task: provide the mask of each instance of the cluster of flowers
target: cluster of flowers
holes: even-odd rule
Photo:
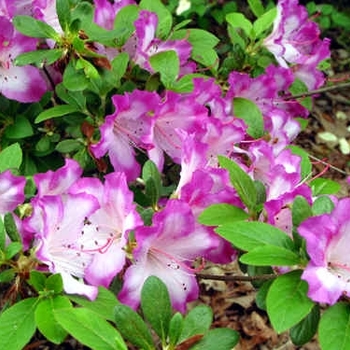
[[[103,182],[96,178],[81,177],[83,171],[75,161],[67,158],[65,166],[55,171],[34,175],[37,193],[31,200],[32,214],[22,220],[17,220],[25,249],[32,249],[38,261],[53,273],[61,273],[66,293],[79,293],[94,300],[99,285],[107,287],[118,273],[123,272],[123,287],[118,296],[119,300],[135,308],[139,306],[140,292],[144,281],[152,274],[161,278],[167,284],[174,308],[184,312],[187,302],[198,298],[198,287],[195,275],[198,258],[226,264],[235,258],[236,253],[230,244],[215,234],[213,228],[199,224],[197,219],[202,210],[214,203],[227,203],[246,209],[230,182],[228,172],[218,166],[217,155],[225,155],[236,161],[253,179],[261,181],[266,188],[267,197],[261,219],[291,234],[292,223],[289,205],[297,195],[304,196],[311,205],[313,200],[310,188],[302,181],[299,157],[286,148],[300,132],[300,126],[296,118],[308,116],[307,110],[296,101],[291,99],[288,89],[296,78],[302,79],[310,89],[320,87],[324,82],[322,73],[317,70],[318,63],[329,56],[329,40],[320,40],[317,25],[307,19],[306,9],[293,0],[279,0],[278,13],[272,33],[264,41],[265,45],[275,56],[279,66],[269,66],[264,74],[254,78],[244,73],[231,72],[226,91],[211,78],[195,78],[193,92],[181,94],[166,90],[163,94],[139,90],[111,97],[116,111],[106,117],[100,128],[101,138],[89,149],[96,158],[108,155],[115,172],[106,175]],[[309,296],[316,301],[334,303],[344,291],[349,291],[349,269],[344,262],[348,219],[346,213],[350,199],[340,200],[333,213],[309,219],[300,226],[300,233],[306,240],[311,261],[303,275],[310,285]],[[14,30],[11,20],[15,14],[28,14],[48,23],[58,32],[62,32],[57,19],[54,0],[12,1],[0,0],[0,19],[2,27],[0,54],[0,87],[2,95],[23,102],[37,101],[47,88],[46,82],[35,67],[15,67],[12,59],[20,53],[35,49],[36,40],[25,37]],[[136,158],[136,150],[146,153],[162,173],[165,154],[181,166],[180,181],[170,199],[163,199],[158,211],[153,215],[152,226],[145,226],[136,209],[128,184],[140,177],[140,166]],[[191,46],[186,40],[161,41],[156,36],[158,18],[154,13],[142,10],[135,22],[135,31],[123,48],[136,65],[153,72],[148,58],[160,51],[173,50],[178,54],[182,75],[196,71],[196,64],[190,60]],[[258,140],[251,137],[243,120],[235,117],[232,101],[238,97],[250,100],[258,106],[263,116],[265,135]],[[11,211],[24,201],[25,178],[14,176],[8,171],[0,174],[1,213]],[[113,4],[106,0],[95,0],[95,23],[111,30],[117,11],[135,1],[117,1]],[[119,52],[101,45],[98,50],[109,58]]]

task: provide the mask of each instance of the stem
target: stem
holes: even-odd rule
[[[273,279],[277,277],[275,274],[266,274],[254,276],[231,275],[218,275],[204,274],[198,273],[196,274],[199,278],[203,279],[207,279],[223,281],[249,281],[247,282],[256,281],[265,281]]]
[[[334,90],[341,89],[348,87],[350,87],[350,82],[348,82],[344,83],[335,85],[327,86],[319,89],[313,90],[303,93],[290,96],[284,98],[285,100],[289,100],[307,97],[310,96],[317,94]]]

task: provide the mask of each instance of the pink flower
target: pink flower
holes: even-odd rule
[[[133,194],[129,189],[126,182],[126,178],[124,173],[110,173],[105,178],[104,185],[97,178],[82,178],[71,188],[70,192],[75,193],[87,193],[96,197],[98,200],[100,208],[88,217],[88,223],[84,227],[84,236],[91,237],[91,242],[97,239],[102,247],[96,251],[91,262],[85,272],[85,277],[86,281],[95,286],[103,285],[107,288],[115,276],[124,266],[126,253],[124,249],[128,239],[128,235],[130,231],[143,224],[139,215],[136,211],[136,206],[133,202]],[[85,246],[83,250],[97,250],[93,244],[92,247]]]
[[[308,282],[309,286],[308,295],[312,300],[322,303],[334,304],[343,295],[350,296],[350,262],[348,250],[348,246],[350,231],[350,218],[349,214],[350,208],[350,198],[345,198],[339,200],[334,209],[331,213],[309,218],[303,222],[298,229],[299,234],[306,239],[306,249],[310,259],[309,263],[303,273],[301,278]]]
[[[115,170],[125,172],[128,181],[135,180],[140,173],[140,164],[136,161],[134,147],[145,149],[149,149],[153,147],[153,129],[154,119],[152,115],[157,107],[159,102],[159,96],[155,93],[144,91],[135,90],[131,93],[123,95],[116,95],[112,97],[112,101],[116,109],[113,114],[106,116],[104,124],[100,127],[101,135],[101,139],[98,143],[91,146],[91,151],[98,159],[107,153]]]
[[[14,28],[10,20],[4,17],[0,17],[0,25],[1,29],[0,40],[0,91],[5,97],[22,102],[35,102],[39,101],[43,94],[46,92],[47,88],[45,81],[36,67],[30,66],[15,66],[13,62],[16,56],[22,53],[36,49],[37,39],[27,37],[17,32]]]
[[[101,243],[94,238],[89,237],[88,243],[96,249],[92,250],[86,249],[87,244],[87,240],[82,233],[88,217],[99,207],[97,200],[93,196],[86,194],[74,194],[63,196],[47,196],[32,200],[33,210],[33,214],[26,222],[26,230],[34,233],[34,247],[37,259],[48,267],[49,271],[53,273],[60,273],[63,279],[64,289],[67,293],[81,294],[86,296],[90,299],[94,299],[98,292],[97,287],[87,285],[82,282],[85,276],[85,270],[93,260],[93,256],[96,252]]]
[[[124,48],[131,55],[134,62],[144,69],[151,71],[153,71],[149,63],[149,58],[157,53],[165,51],[174,50],[178,55],[180,62],[180,67],[184,68],[190,56],[192,48],[191,44],[185,40],[161,40],[156,37],[156,31],[158,23],[158,19],[156,14],[148,11],[143,10],[139,12],[139,17],[135,22],[135,27],[136,31],[134,36],[132,36],[126,44]]]
[[[198,103],[188,96],[183,96],[174,92],[167,91],[162,103],[156,111],[156,115],[153,133],[153,143],[155,147],[148,151],[149,157],[158,167],[158,169],[162,169],[164,161],[164,156],[163,152],[167,153],[175,163],[180,163],[181,159],[182,151],[184,145],[181,133],[185,132],[189,134],[194,133],[199,133],[204,131],[207,120],[208,111],[205,107]]]
[[[170,295],[173,307],[181,312],[185,311],[187,302],[194,300],[198,297],[198,287],[193,266],[194,261],[197,257],[201,257],[212,244],[210,236],[205,232],[199,232],[195,231],[195,220],[188,204],[178,200],[170,200],[163,210],[154,214],[152,226],[146,227],[140,227],[135,230],[135,237],[137,245],[133,252],[134,262],[127,270],[125,274],[124,285],[118,297],[120,301],[136,309],[140,301],[140,295],[143,284],[147,278],[152,275],[157,276],[167,285]]]
[[[14,176],[9,169],[4,172],[0,173],[0,215],[13,211],[19,204],[23,203],[25,198],[24,193],[24,189],[26,182],[25,177]]]
[[[277,16],[274,22],[273,32],[263,41],[266,47],[275,57],[278,63],[283,67],[287,68],[289,64],[298,64],[297,70],[302,67],[304,74],[297,76],[307,84],[309,88],[318,88],[322,83],[319,76],[316,84],[308,84],[309,79],[311,79],[316,69],[318,63],[326,58],[330,56],[329,45],[330,43],[328,39],[320,40],[320,31],[316,23],[309,20],[306,8],[298,4],[298,0],[280,0],[277,5]],[[309,61],[311,58],[313,61],[311,66]],[[318,75],[322,74],[318,71]]]

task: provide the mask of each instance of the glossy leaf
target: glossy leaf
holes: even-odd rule
[[[28,52],[23,53],[15,57],[15,65],[20,66],[31,64],[41,65],[42,64],[50,65],[60,59],[64,54],[64,50],[62,49],[52,49],[48,50],[39,50]]]
[[[92,311],[85,308],[68,308],[64,309],[60,309],[56,310],[56,318],[58,322],[66,331],[83,344],[95,350],[127,350],[126,345],[117,330],[112,325]]]
[[[191,350],[226,350],[233,349],[237,344],[239,340],[239,333],[233,329],[225,328],[215,328],[206,333],[202,339],[191,347]]]
[[[272,245],[292,250],[293,248],[293,242],[289,236],[283,231],[271,225],[261,222],[236,222],[232,224],[227,224],[215,229],[216,232],[232,243],[238,248],[247,251],[252,250],[260,246]]]
[[[299,256],[295,253],[285,248],[272,245],[265,245],[256,248],[241,256],[240,261],[245,264],[257,266],[269,266],[273,265],[278,266],[289,266],[296,265],[301,262]]]
[[[21,15],[13,17],[13,23],[16,29],[20,32],[27,36],[37,38],[48,38],[52,39],[56,41],[59,40],[59,34],[50,26],[47,23],[37,20],[30,16]]]
[[[68,298],[64,296],[57,296],[41,300],[37,306],[35,312],[35,322],[39,330],[45,337],[47,339],[53,343],[60,344],[64,340],[67,335],[67,331],[63,329],[56,319],[56,310],[70,308],[71,304]]]
[[[36,329],[34,314],[37,302],[37,298],[28,298],[18,302],[3,312],[0,316],[0,349],[13,350],[22,350],[24,347],[30,340],[34,334]]]
[[[39,114],[35,120],[35,123],[39,123],[52,118],[55,118],[70,114],[79,111],[75,106],[67,105],[59,105],[45,110]]]
[[[0,153],[0,172],[2,172],[9,169],[19,169],[21,165],[22,161],[22,150],[19,144],[15,143],[3,149]]]
[[[133,310],[129,307],[122,304],[120,304],[115,307],[115,322],[119,331],[125,339],[130,341],[133,344],[141,349],[148,350],[155,350],[152,336],[146,324],[140,316],[140,315]]]
[[[210,226],[219,226],[232,223],[238,221],[242,221],[250,217],[243,209],[229,204],[223,203],[219,204],[215,204],[211,205],[204,210],[198,217],[198,221],[202,224]]]
[[[349,303],[338,303],[328,308],[323,314],[320,321],[318,332],[319,336],[319,340],[322,350],[350,350],[350,307]]]
[[[235,116],[239,118],[244,120],[248,127],[247,132],[249,135],[256,139],[262,137],[264,132],[264,122],[262,114],[260,110],[255,103],[247,99],[239,97],[233,98],[233,112]]]
[[[308,283],[300,279],[302,271],[296,270],[280,276],[272,283],[269,289],[266,300],[267,312],[274,329],[279,333],[283,332],[294,326],[298,323],[310,312],[314,305],[314,302],[307,297]]]
[[[254,210],[257,203],[257,191],[254,182],[251,178],[244,170],[240,168],[238,164],[227,158],[222,156],[218,156],[220,166],[228,170],[230,175],[230,180],[244,204],[248,207],[249,210]]]

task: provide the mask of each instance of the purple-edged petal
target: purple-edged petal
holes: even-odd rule
[[[9,169],[4,172],[0,173],[0,199],[1,197],[0,206],[0,214],[4,214],[8,212],[13,211],[19,204],[23,203],[25,198],[24,193],[24,188],[26,183],[26,179],[24,177],[14,176]]]
[[[39,173],[34,175],[33,178],[38,190],[38,196],[40,197],[48,195],[55,195],[62,194],[68,192],[69,188],[79,179],[83,171],[78,162],[71,159],[66,159],[64,166],[55,171],[50,170],[45,173]]]

